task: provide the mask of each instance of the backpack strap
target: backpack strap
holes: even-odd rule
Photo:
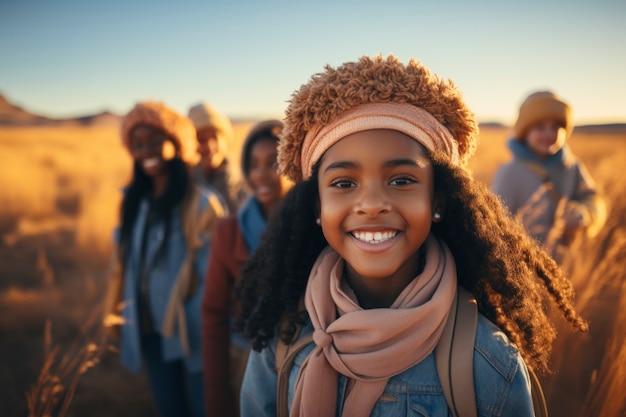
[[[181,222],[186,248],[186,255],[178,271],[174,284],[171,289],[166,307],[161,330],[162,334],[167,337],[173,337],[177,328],[182,349],[187,356],[190,352],[186,314],[184,306],[186,301],[196,295],[199,283],[199,279],[194,268],[195,258],[195,253],[205,242],[209,240],[213,225],[223,212],[218,200],[215,196],[202,194],[194,184],[181,205]],[[201,211],[199,209],[201,198],[207,198],[207,207]]]
[[[211,239],[213,227],[217,220],[225,216],[227,212],[227,207],[223,205],[218,194],[211,192],[207,192],[195,185],[192,185],[192,189],[190,194],[183,203],[181,207],[181,223],[185,240],[188,256],[187,262],[193,263],[194,259],[195,251],[205,243]],[[196,294],[199,281],[192,268],[192,279],[186,293],[187,300]],[[199,210],[201,200],[206,200],[206,206],[203,210]]]
[[[284,316],[280,323],[276,347],[275,358],[278,381],[277,382],[277,417],[289,417],[288,401],[289,375],[296,356],[303,348],[313,342],[313,333],[310,332],[300,337],[302,326],[298,324],[290,343],[286,343],[282,338],[280,333],[287,323]],[[302,297],[298,307],[299,311],[306,311]]]
[[[444,394],[449,407],[454,417],[477,417],[477,412],[473,375],[473,364],[474,346],[478,315],[476,301],[471,294],[459,286],[442,335],[435,349],[435,357],[437,370]]]
[[[281,354],[283,359],[279,365],[277,361],[278,384],[277,395],[277,417],[289,417],[288,404],[289,375],[296,356],[303,348],[313,342],[313,333],[309,332],[297,340],[294,344],[286,345],[283,341],[278,343],[277,348],[277,356],[279,355],[278,346],[282,346],[286,348]]]
[[[532,369],[528,369],[531,385],[531,394],[532,398],[535,417],[548,417],[548,413],[547,406],[544,394],[538,377]]]
[[[461,287],[458,287],[456,301],[453,305],[442,336],[435,349],[435,356],[437,369],[444,393],[450,409],[455,417],[477,417],[477,411],[473,375],[473,355],[478,315],[477,303],[473,295]],[[531,387],[531,393],[535,417],[549,417],[545,397],[539,379],[533,370],[528,368]]]

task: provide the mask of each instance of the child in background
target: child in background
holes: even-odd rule
[[[234,131],[230,119],[208,103],[199,103],[189,108],[189,117],[193,123],[196,130],[197,147],[200,160],[193,170],[194,180],[204,189],[219,196],[222,202],[228,209],[229,213],[235,213],[240,204],[244,201],[246,194],[242,183],[235,174],[228,158],[229,152],[234,140]]]
[[[147,368],[150,383],[155,401],[163,416],[204,416],[204,411],[200,335],[200,315],[204,273],[207,265],[211,230],[217,218],[222,216],[225,209],[214,195],[207,195],[199,191],[192,181],[189,163],[193,163],[197,157],[194,127],[189,119],[159,102],[147,101],[136,105],[122,120],[121,133],[123,142],[133,159],[133,177],[124,194],[121,209],[121,223],[117,232],[121,270],[120,296],[123,303],[120,342],[120,356],[123,367],[138,373],[144,363]]]
[[[570,106],[553,92],[540,91],[529,95],[521,105],[514,129],[514,137],[507,142],[514,159],[499,168],[492,183],[492,190],[499,195],[512,214],[519,217],[530,235],[542,244],[560,262],[567,248],[577,234],[584,231],[587,237],[594,237],[606,221],[606,209],[604,201],[596,189],[593,180],[582,163],[575,156],[567,145],[567,140],[573,129],[573,125]]]
[[[360,416],[448,415],[449,410],[436,369],[434,351],[460,286],[476,297],[479,315],[474,352],[474,376],[478,416],[528,416],[533,414],[527,366],[545,372],[555,331],[540,305],[547,293],[565,317],[577,330],[586,331],[586,323],[575,313],[569,298],[573,289],[554,261],[527,236],[521,225],[511,220],[497,198],[466,171],[466,162],[475,149],[477,124],[452,82],[440,79],[414,59],[405,66],[395,56],[364,58],[316,74],[291,97],[278,155],[280,170],[296,183],[281,203],[257,251],[243,269],[237,293],[242,299],[237,325],[253,342],[241,393],[242,416],[276,416],[277,377],[275,355],[277,337],[288,343],[301,325],[300,335],[313,331],[313,343],[298,354],[288,379],[290,416]],[[303,297],[307,315],[298,307]]]
[[[286,177],[279,175],[277,168],[277,151],[278,139],[283,127],[282,122],[275,120],[268,120],[256,124],[249,132],[242,146],[241,168],[252,195],[237,213],[221,220],[216,224],[214,238],[217,243],[213,246],[205,281],[206,282],[203,300],[202,331],[203,359],[204,369],[206,416],[225,417],[239,416],[239,392],[249,352],[249,343],[242,335],[231,331],[231,324],[238,307],[233,298],[233,287],[239,279],[241,268],[258,246],[266,226],[267,220],[290,187]]]

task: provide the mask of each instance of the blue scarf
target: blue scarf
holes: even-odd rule
[[[520,159],[529,161],[546,168],[559,165],[563,166],[568,158],[570,158],[570,151],[566,144],[554,154],[544,159],[541,159],[535,155],[525,142],[520,141],[514,138],[509,139],[507,144],[514,157]]]
[[[247,247],[249,254],[252,254],[256,249],[260,243],[261,237],[266,227],[266,222],[259,202],[253,195],[245,203],[237,213],[237,221]]]

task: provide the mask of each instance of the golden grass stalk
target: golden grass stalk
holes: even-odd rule
[[[44,362],[36,381],[26,394],[28,417],[61,417],[66,416],[82,375],[99,363],[101,358],[106,352],[115,350],[109,339],[109,329],[99,321],[101,314],[99,310],[93,313],[82,327],[78,335],[72,342],[69,348],[60,357],[61,346],[52,344],[51,323],[48,318],[45,323],[44,338]],[[118,319],[117,324],[121,323]]]

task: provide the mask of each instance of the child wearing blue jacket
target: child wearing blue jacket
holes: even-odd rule
[[[123,366],[137,373],[145,364],[156,403],[163,416],[204,416],[200,329],[200,317],[203,281],[209,255],[211,231],[214,223],[225,212],[216,195],[203,193],[193,184],[189,166],[197,158],[194,127],[189,119],[161,103],[147,100],[136,105],[122,120],[121,133],[123,143],[133,159],[133,177],[125,190],[121,206],[121,221],[116,233],[121,274],[120,292],[122,325],[120,331],[120,355]]]
[[[512,137],[507,144],[514,158],[497,169],[492,185],[492,190],[499,195],[512,214],[520,219],[529,234],[544,246],[556,261],[561,261],[575,237],[579,235],[590,238],[596,235],[605,223],[607,214],[605,202],[593,179],[584,165],[573,153],[567,142],[573,130],[572,108],[568,103],[552,91],[538,91],[529,95],[520,106]]]

